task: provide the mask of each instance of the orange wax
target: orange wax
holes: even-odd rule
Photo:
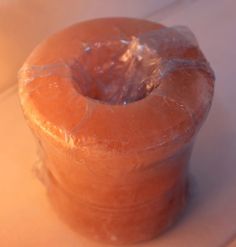
[[[195,136],[207,115],[213,97],[214,76],[206,60],[200,50],[193,35],[184,28],[167,28],[159,24],[144,20],[124,18],[109,18],[88,21],[74,25],[52,36],[40,44],[32,53],[23,66],[19,74],[19,91],[22,108],[28,123],[39,142],[42,151],[43,170],[50,200],[60,216],[79,233],[96,240],[116,244],[125,244],[152,239],[172,224],[185,206],[187,193],[187,168]]]

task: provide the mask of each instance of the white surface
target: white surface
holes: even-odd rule
[[[137,246],[154,247],[222,247],[231,240],[236,232],[236,125],[235,98],[236,86],[234,77],[235,71],[236,43],[235,16],[236,1],[224,0],[206,1],[200,0],[174,10],[164,15],[159,12],[151,17],[152,20],[161,20],[164,24],[171,25],[181,24],[188,25],[196,35],[200,44],[216,73],[216,85],[214,102],[208,119],[198,136],[191,162],[191,173],[193,177],[193,195],[188,210],[176,226],[156,240]],[[34,142],[20,112],[15,87],[0,96],[0,113],[1,117],[0,124],[0,160],[3,167],[0,176],[0,192],[2,196],[0,200],[0,247],[46,247],[50,246],[63,247],[96,247],[101,245],[89,242],[77,236],[55,217],[47,202],[44,189],[31,173],[31,166],[37,160]]]

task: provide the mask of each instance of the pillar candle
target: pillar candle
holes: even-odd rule
[[[213,95],[214,75],[193,34],[185,26],[167,27],[160,24],[144,20],[125,18],[105,18],[78,23],[51,36],[38,45],[25,62],[19,73],[19,90],[20,100],[25,117],[39,144],[41,151],[42,166],[41,170],[47,190],[49,199],[58,215],[79,234],[98,241],[116,244],[127,244],[151,239],[157,236],[174,223],[185,207],[188,193],[188,165],[195,137],[208,114]]]

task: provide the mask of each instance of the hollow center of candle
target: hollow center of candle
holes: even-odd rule
[[[86,43],[83,48],[84,52],[72,68],[76,86],[80,93],[88,97],[110,104],[127,104],[142,99],[151,93],[153,89],[158,86],[158,79],[160,71],[159,66],[160,60],[157,55],[156,52],[144,44],[141,44],[138,38],[133,37],[129,40],[122,40],[102,42],[98,42],[91,44]]]

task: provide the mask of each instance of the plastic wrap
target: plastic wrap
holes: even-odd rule
[[[103,19],[80,24],[55,35],[37,47],[19,72],[20,87],[19,91],[22,107],[29,124],[40,143],[43,155],[43,165],[50,197],[58,212],[77,230],[94,239],[115,243],[135,242],[152,238],[172,223],[184,206],[186,201],[187,167],[191,153],[194,137],[206,116],[212,102],[214,75],[208,63],[199,48],[195,36],[185,27],[166,27],[147,21],[127,19]]]

